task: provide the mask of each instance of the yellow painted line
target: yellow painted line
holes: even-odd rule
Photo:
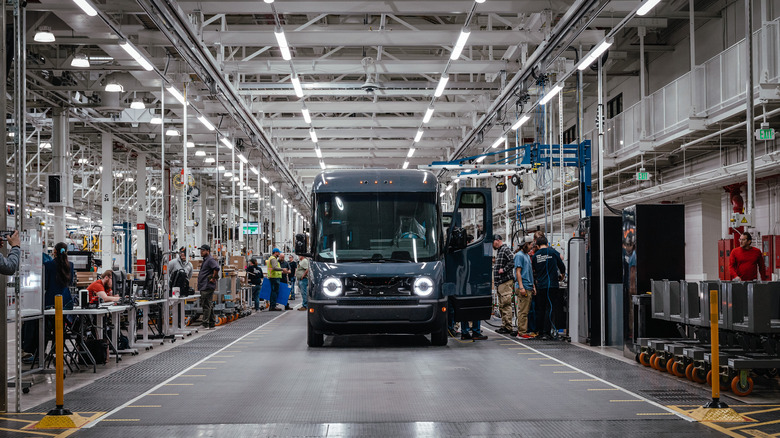
[[[555,364],[540,364],[540,366],[568,366],[565,364],[557,363]],[[554,358],[553,360],[555,360]]]
[[[31,423],[36,423],[39,421],[28,420],[14,419],[12,418],[0,417],[0,420],[5,421],[17,422],[21,422],[30,424]]]
[[[121,422],[129,422],[140,421],[140,419],[103,419],[102,421]]]
[[[192,386],[195,384],[191,383],[168,383],[164,385],[167,386]]]
[[[674,413],[664,412],[662,413],[638,413],[635,415],[640,416],[664,416],[675,415]]]
[[[732,427],[734,428],[732,428],[727,429],[732,431],[751,427],[763,426],[780,423],[780,420],[773,420],[775,421],[771,421],[756,423],[749,423],[742,426]]]
[[[194,370],[215,370],[218,368],[214,367],[197,367],[193,368],[190,369]]]
[[[101,412],[77,412],[77,414],[93,414],[87,418],[90,423],[91,422],[98,418],[106,413],[105,411]],[[64,438],[69,436],[74,433],[81,429],[69,429],[62,432],[55,436],[58,438]]]
[[[537,355],[541,353],[533,352],[519,352],[518,355]]]
[[[160,405],[131,405],[126,407],[130,408],[158,408],[163,407]]]
[[[181,377],[206,377],[206,375],[180,375],[182,376],[178,376]]]
[[[147,394],[147,396],[179,396],[179,394],[177,393],[150,393],[152,394]]]
[[[528,350],[528,348],[526,347],[512,347],[507,349],[511,350]]]
[[[619,389],[615,388],[589,388],[586,390],[591,391],[616,391]]]
[[[615,403],[622,402],[644,402],[644,400],[636,399],[632,399],[628,400],[611,400],[609,401]]]
[[[226,353],[238,353],[243,352],[238,350],[233,350],[231,351],[223,351]]]
[[[226,363],[226,361],[205,361],[201,363],[207,363],[211,364],[216,363]]]
[[[220,358],[232,358],[236,356],[230,355],[220,355],[218,356],[213,356],[211,357]]]
[[[597,381],[597,379],[569,379],[570,382],[586,382]]]
[[[581,373],[580,371],[554,371],[554,374],[566,374]]]
[[[721,426],[717,423],[713,422],[699,422],[699,424],[706,426],[733,438],[745,438],[745,435],[730,431],[730,430]],[[697,405],[679,405],[681,406],[667,405],[668,408],[686,416],[690,415],[690,411],[683,410],[682,407],[700,407]],[[757,425],[754,422],[753,425]]]
[[[543,357],[539,358],[528,358],[528,360],[554,360],[553,358]]]
[[[770,409],[767,409],[763,410],[743,412],[739,412],[739,414],[744,416],[757,414],[759,413],[774,412],[780,410],[780,408],[774,408]]]
[[[518,344],[512,343],[502,343],[498,345],[507,346],[515,346]]]
[[[0,431],[5,431],[21,433],[30,434],[40,436],[58,436],[55,434],[42,432],[34,431],[30,431],[18,429],[2,428],[0,428]]]

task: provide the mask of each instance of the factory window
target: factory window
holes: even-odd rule
[[[572,144],[576,141],[577,129],[577,125],[575,124],[563,132],[563,143],[566,144]]]
[[[608,101],[607,108],[607,119],[611,119],[623,111],[623,103],[622,92],[612,99]]]

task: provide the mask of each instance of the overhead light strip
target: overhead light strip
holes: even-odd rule
[[[122,48],[142,66],[146,71],[150,71],[154,69],[153,65],[149,61],[129,42],[126,40],[119,44],[121,48]],[[183,101],[183,96],[181,100]]]

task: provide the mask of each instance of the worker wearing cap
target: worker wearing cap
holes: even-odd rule
[[[281,253],[280,249],[274,248],[271,256],[267,261],[268,280],[269,279],[271,288],[270,297],[269,311],[280,311],[281,309],[276,308],[282,274],[288,274],[289,270],[281,267],[278,258]]]
[[[0,236],[0,245],[3,245],[3,240],[7,240],[12,249],[7,257],[0,254],[0,274],[7,275],[13,275],[16,271],[18,269],[20,256],[20,239],[18,230],[14,230],[12,234],[9,235],[4,239]]]
[[[219,276],[220,267],[218,263],[210,254],[210,245],[204,244],[199,248],[203,261],[199,272],[197,285],[201,297],[200,301],[203,312],[203,320],[201,324],[202,328],[214,328],[215,324],[213,309],[213,298]]]

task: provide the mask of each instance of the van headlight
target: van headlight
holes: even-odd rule
[[[322,287],[323,292],[326,296],[331,297],[335,297],[341,294],[343,289],[342,285],[342,281],[338,278],[334,277],[329,277],[324,280]]]
[[[434,289],[433,286],[433,281],[428,277],[419,277],[414,281],[413,288],[415,294],[419,296],[426,297],[431,295]]]

